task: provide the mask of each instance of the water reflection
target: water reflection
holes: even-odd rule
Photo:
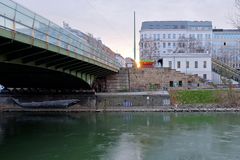
[[[102,113],[98,114],[92,113],[58,114],[13,113],[0,114],[0,159],[26,159],[43,160],[48,159],[71,160],[80,159],[125,160],[153,160],[157,159],[166,160],[203,160],[208,159],[215,160],[231,160],[240,159],[239,153],[240,147],[240,117],[238,113],[188,113],[184,114],[166,113]]]
[[[119,137],[117,141],[108,149],[106,155],[101,159],[104,160],[108,159],[121,160],[126,160],[124,159],[131,160],[142,160],[142,150],[141,145],[137,138],[132,134],[128,133],[122,133]]]
[[[3,136],[3,134],[4,132],[2,127],[0,123],[0,146],[2,144]]]

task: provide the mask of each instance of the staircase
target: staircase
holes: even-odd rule
[[[225,78],[236,80],[234,81],[240,82],[240,71],[224,63],[219,60],[218,60],[215,58],[213,58],[212,61],[212,65],[213,71],[221,75],[222,76],[227,77]]]

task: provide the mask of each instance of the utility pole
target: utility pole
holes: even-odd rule
[[[134,59],[136,63],[136,19],[135,10],[134,12]]]

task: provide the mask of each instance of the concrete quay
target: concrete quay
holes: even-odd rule
[[[170,106],[170,96],[168,92],[166,91],[150,91],[148,92],[127,92],[107,93],[97,93],[96,96],[97,97],[96,102],[96,107],[100,109],[105,109],[110,107],[111,106],[118,107],[116,108],[127,107],[140,107],[145,106],[148,108],[162,106]]]
[[[42,107],[44,108],[38,107],[28,107],[20,106],[15,103],[12,103],[12,97],[0,97],[0,112],[240,112],[240,107],[222,106],[216,104],[200,105],[173,106],[171,106],[169,93],[166,91],[158,91],[154,92],[131,92],[109,93],[96,93],[96,95],[84,96],[85,97],[75,95],[66,97],[61,95],[60,97],[49,97],[52,99],[78,98],[81,97],[80,102],[76,104],[71,106],[61,107]],[[32,98],[27,98],[25,95],[22,99],[23,101],[31,103],[34,102]],[[45,97],[48,96],[44,96],[43,102],[50,99]],[[40,99],[37,99],[39,103]]]
[[[214,108],[216,107],[210,108],[197,108],[193,107],[185,108],[180,108],[182,107],[177,108],[172,106],[166,107],[162,106],[156,107],[110,107],[103,109],[102,107],[101,109],[97,108],[89,108],[85,107],[75,106],[69,108],[63,109],[56,109],[52,108],[46,109],[47,108],[41,109],[42,108],[36,109],[24,108],[13,106],[0,106],[0,112],[240,112],[240,107],[236,108]]]

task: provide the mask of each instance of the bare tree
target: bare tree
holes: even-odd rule
[[[177,42],[177,46],[174,52],[175,53],[206,53],[210,51],[211,44],[207,44],[206,46],[203,46],[202,42],[200,42],[202,41],[192,37],[187,38],[185,37],[180,37]]]
[[[141,47],[142,51],[143,49],[143,53],[141,54],[141,58],[151,60],[155,59],[154,58],[154,54],[157,50],[157,42],[150,38],[142,40],[141,41],[140,43]]]
[[[240,29],[240,0],[235,0],[235,4],[236,10],[237,10],[235,14],[231,20],[234,26],[235,27],[239,29]]]

